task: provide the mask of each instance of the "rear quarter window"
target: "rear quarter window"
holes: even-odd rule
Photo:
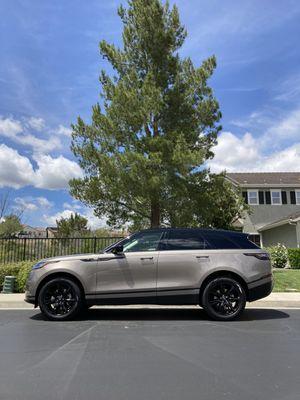
[[[240,248],[237,244],[228,237],[219,233],[211,232],[204,234],[206,240],[209,244],[209,247],[213,249],[235,249]]]
[[[242,234],[229,234],[217,232],[209,232],[204,234],[205,238],[209,244],[212,249],[255,249],[260,248],[249,240],[246,235]]]

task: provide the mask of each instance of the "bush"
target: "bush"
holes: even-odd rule
[[[288,262],[288,253],[287,249],[284,245],[279,243],[275,246],[270,247],[266,250],[269,252],[271,259],[272,266],[275,268],[284,268],[287,266]]]
[[[32,265],[35,263],[29,262],[25,262],[21,263],[19,271],[17,275],[16,284],[16,288],[15,288],[17,292],[25,292],[25,288],[28,277],[29,274],[32,268]]]
[[[290,266],[293,269],[300,269],[300,248],[291,248],[289,249],[288,250],[288,258]]]
[[[25,287],[27,279],[27,278],[32,267],[32,265],[36,262],[29,261],[25,261],[27,262],[21,262],[13,264],[6,265],[4,266],[0,266],[0,286],[2,291],[2,288],[5,276],[16,276],[16,280],[15,291],[20,293],[25,291]]]

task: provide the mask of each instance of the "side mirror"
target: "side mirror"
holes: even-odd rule
[[[113,248],[111,251],[112,253],[116,255],[119,254],[123,254],[123,245],[118,245],[114,247]]]

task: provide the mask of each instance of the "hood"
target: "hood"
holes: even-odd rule
[[[101,255],[101,253],[84,253],[82,254],[78,254],[62,256],[56,256],[47,258],[42,260],[43,261],[49,262],[58,261],[80,260],[85,259],[95,258],[99,258]]]

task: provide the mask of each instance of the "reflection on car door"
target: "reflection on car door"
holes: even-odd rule
[[[199,300],[199,289],[198,282],[200,282],[203,271],[210,264],[210,250],[207,249],[206,243],[202,236],[195,230],[170,230],[161,243],[161,250],[159,254],[157,282],[157,297],[158,303],[171,304],[198,304]]]
[[[104,254],[99,258],[97,274],[97,287],[96,294],[97,298],[108,299],[112,297],[120,299],[121,298],[137,301],[139,297],[146,297],[155,301],[156,293],[157,262],[158,260],[158,245],[160,237],[162,233],[158,231],[150,231],[138,234],[133,239],[128,241],[124,246],[124,253],[119,255],[115,255],[111,253]]]

